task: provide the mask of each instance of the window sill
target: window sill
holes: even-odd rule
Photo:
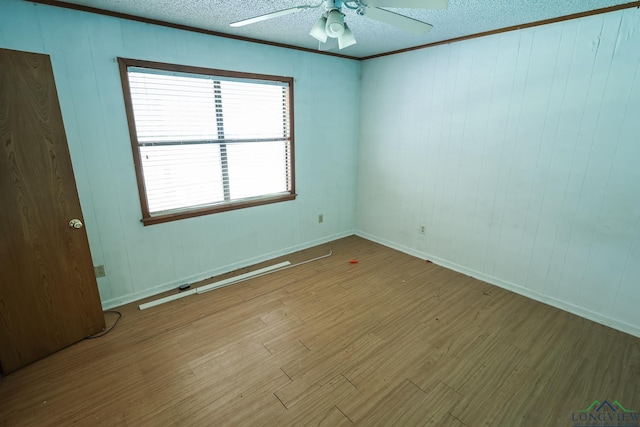
[[[271,197],[267,197],[255,199],[245,200],[200,208],[151,216],[140,219],[144,226],[162,223],[189,218],[206,215],[257,206],[293,200],[296,198],[297,194],[287,194]]]

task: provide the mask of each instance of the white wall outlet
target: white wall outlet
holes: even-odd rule
[[[99,265],[94,267],[95,276],[98,278],[101,277],[105,277],[106,275],[105,269],[104,265]]]
[[[421,225],[420,228],[420,234],[423,234],[423,236],[426,232],[426,227],[423,225]]]

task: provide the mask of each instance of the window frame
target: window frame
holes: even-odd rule
[[[239,209],[293,200],[297,197],[295,189],[295,156],[294,131],[293,78],[289,77],[240,72],[174,64],[117,57],[118,61],[126,113],[132,150],[142,214],[141,222],[145,225],[150,225]],[[259,196],[235,201],[226,201],[206,206],[186,208],[170,212],[152,215],[149,209],[139,144],[137,134],[128,74],[128,67],[145,68],[162,71],[198,74],[239,79],[273,81],[288,84],[289,142],[289,161],[290,175],[288,192],[284,194]]]

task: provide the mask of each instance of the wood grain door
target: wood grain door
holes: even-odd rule
[[[105,325],[86,234],[84,227],[74,228],[69,225],[71,219],[83,220],[70,158],[50,60],[47,55],[0,49],[0,360],[2,372],[7,373],[104,329]]]

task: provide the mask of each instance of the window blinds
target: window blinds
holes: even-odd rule
[[[291,168],[290,156],[289,89],[287,82],[245,79],[173,72],[136,67],[128,67],[128,76],[135,127],[149,211],[153,214],[283,193],[289,191]]]

